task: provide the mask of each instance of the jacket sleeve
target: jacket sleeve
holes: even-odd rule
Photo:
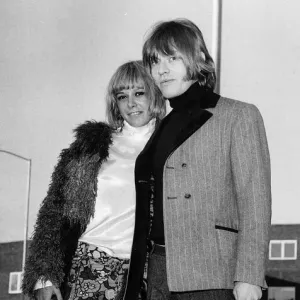
[[[235,275],[235,281],[245,282],[263,287],[266,287],[265,280],[265,268],[267,259],[269,240],[269,233],[271,221],[271,187],[270,160],[268,147],[263,120],[259,111],[254,105],[247,104],[240,109],[232,129],[231,150],[231,163],[238,209],[239,225],[237,256]]]
[[[68,162],[66,158],[68,150],[63,150],[59,161],[52,175],[51,181],[47,195],[41,205],[38,215],[29,249],[29,255],[26,260],[22,286],[23,293],[33,298],[34,287],[38,279],[49,280],[55,285],[58,286],[62,283],[64,276],[64,254],[61,245],[61,239],[62,229],[65,224],[63,214],[63,206],[64,202],[63,197],[63,186],[67,176],[64,171],[65,166]]]

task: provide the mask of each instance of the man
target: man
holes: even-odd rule
[[[269,238],[271,210],[270,160],[263,120],[258,110],[254,105],[222,97],[213,92],[216,79],[213,61],[207,50],[201,31],[194,23],[183,18],[156,24],[143,45],[143,60],[164,97],[168,99],[173,110],[163,121],[137,159],[135,169],[137,198],[136,217],[136,225],[131,260],[131,268],[136,274],[129,273],[128,290],[133,289],[133,282],[141,278],[141,266],[144,264],[150,211],[146,200],[151,191],[151,182],[154,182],[154,199],[153,204],[154,216],[151,222],[150,238],[152,246],[149,259],[147,299],[153,300],[168,299],[223,299],[252,300],[260,299],[262,295],[261,289],[266,287],[264,277]]]

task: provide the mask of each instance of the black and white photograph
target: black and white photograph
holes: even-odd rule
[[[298,89],[300,81],[300,2],[296,0],[150,0],[0,0],[0,300],[296,300],[300,300],[300,116],[300,99]]]

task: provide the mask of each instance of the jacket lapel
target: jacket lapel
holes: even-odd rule
[[[187,118],[187,119],[185,123],[186,125],[180,132],[177,136],[176,140],[172,146],[169,152],[172,152],[177,148],[185,141],[194,133],[198,130],[211,118],[213,114],[210,112],[201,108],[192,115],[188,114],[184,116]]]
[[[216,106],[220,96],[212,92],[206,92],[200,101],[196,101],[193,106],[188,109],[181,117],[186,118],[185,123],[186,125],[182,129],[177,136],[175,141],[173,145],[171,145],[166,158],[175,150],[194,133],[202,127],[214,114],[205,109],[212,108]]]
[[[140,153],[139,156],[143,155],[149,152],[150,150],[151,152],[151,146],[154,145],[154,141],[155,141],[158,135],[158,133],[160,129],[160,128],[165,121],[168,117],[167,115],[155,129],[153,133],[143,149]]]
[[[207,92],[203,98],[195,103],[187,112],[182,115],[182,117],[186,118],[185,122],[185,127],[180,131],[175,140],[175,142],[168,146],[166,153],[166,158],[194,133],[202,127],[214,114],[205,109],[212,108],[216,106],[220,96],[212,92]],[[148,156],[152,151],[152,146],[156,144],[156,141],[159,135],[160,128],[162,128],[167,121],[170,116],[172,112],[164,118],[161,123],[156,129],[149,140],[140,154],[141,157]]]

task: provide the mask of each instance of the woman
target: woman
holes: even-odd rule
[[[119,299],[128,268],[134,229],[135,209],[134,166],[136,157],[143,148],[156,126],[165,114],[165,104],[160,92],[140,62],[132,61],[119,66],[109,82],[106,99],[108,124],[89,121],[75,129],[76,138],[69,148],[62,151],[59,161],[54,171],[49,191],[40,208],[30,249],[30,254],[26,262],[22,289],[24,293],[31,297],[35,296],[39,299],[50,299],[53,294],[59,299],[102,299]]]

